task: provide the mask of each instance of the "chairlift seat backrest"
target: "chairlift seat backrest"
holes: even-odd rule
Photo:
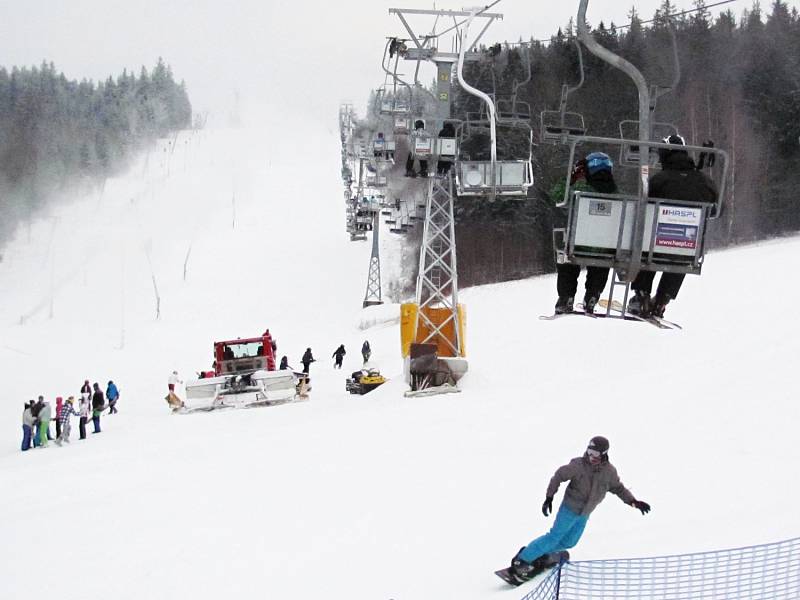
[[[605,258],[611,267],[619,245],[620,250],[629,251],[631,236],[638,196],[619,194],[601,194],[580,191],[574,193],[569,212],[567,249],[568,261],[583,264],[597,264]],[[705,228],[711,203],[650,198],[646,207],[642,264],[646,263],[649,257],[651,265],[678,272],[699,273],[703,256]]]
[[[568,136],[583,136],[587,133],[583,116],[575,112],[566,112],[554,111],[543,111],[540,115],[540,138],[542,142],[547,142],[558,143]]]
[[[525,195],[529,187],[533,184],[532,167],[529,161],[496,161],[495,166],[495,183],[494,190],[497,195]],[[456,180],[458,196],[481,196],[490,194],[493,188],[491,180],[491,161],[459,161]]]
[[[439,138],[436,142],[436,153],[441,157],[455,157],[456,153],[456,140],[453,138]]]

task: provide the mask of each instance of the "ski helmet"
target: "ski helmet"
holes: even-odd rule
[[[586,165],[589,176],[597,172],[605,170],[609,171],[613,171],[613,163],[610,157],[606,153],[600,152],[592,152],[586,156]]]
[[[602,454],[607,454],[610,447],[610,444],[608,439],[602,436],[595,436],[589,441],[588,449],[596,451]]]
[[[674,153],[679,153],[686,154],[686,150],[679,150],[668,148],[658,148],[659,159],[662,164]],[[662,139],[663,143],[674,145],[685,146],[686,142],[682,136],[676,133],[668,136]]]

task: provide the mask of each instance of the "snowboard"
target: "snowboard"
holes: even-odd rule
[[[569,560],[569,551],[561,551],[547,554],[540,562],[536,569],[533,570],[530,575],[525,578],[521,578],[515,574],[509,567],[494,572],[495,574],[510,585],[516,587],[532,579],[551,568]]]
[[[572,316],[584,316],[594,318],[598,315],[593,314],[585,312],[581,310],[574,310],[570,312],[560,313],[556,313],[549,315],[540,315],[539,318],[541,320],[555,320],[563,317]]]
[[[625,313],[625,318],[628,319],[637,320],[650,323],[662,329],[682,329],[682,327],[678,324],[660,317],[652,316],[645,318],[629,313]],[[611,304],[611,310],[622,313],[622,305],[619,301],[615,300]],[[608,308],[608,300],[604,298],[599,300],[598,305],[604,308]]]

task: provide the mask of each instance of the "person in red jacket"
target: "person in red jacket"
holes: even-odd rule
[[[56,399],[56,439],[61,438],[61,413],[63,405],[63,398],[59,396]]]

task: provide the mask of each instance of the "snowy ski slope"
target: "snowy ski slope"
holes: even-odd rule
[[[102,192],[61,205],[19,232],[0,262],[0,358],[2,373],[0,457],[0,598],[52,595],[65,599],[230,598],[310,599],[389,600],[520,598],[528,588],[508,589],[493,574],[524,544],[551,525],[539,509],[552,470],[581,453],[592,434],[611,438],[611,458],[633,493],[654,506],[646,518],[611,496],[593,513],[575,560],[680,553],[773,541],[800,535],[795,503],[800,452],[796,434],[800,411],[796,386],[800,323],[792,309],[799,288],[786,263],[800,251],[800,239],[783,240],[711,254],[702,278],[688,277],[679,300],[667,311],[685,330],[662,331],[644,324],[571,318],[545,323],[536,316],[550,312],[556,296],[554,276],[465,290],[470,368],[461,394],[404,400],[395,305],[361,311],[371,245],[347,241],[336,134],[320,138],[301,126],[285,144],[268,143],[266,130],[214,130],[179,136],[174,152],[156,146],[127,174],[109,182]],[[172,416],[164,401],[167,375],[176,367],[184,379],[210,364],[213,340],[260,333],[267,326],[295,367],[307,345],[316,354],[310,402],[253,410]],[[120,414],[103,419],[103,433],[64,447],[19,453],[22,403],[36,396],[76,395],[84,378],[121,387]],[[344,391],[345,375],[360,365],[359,348],[365,338],[390,382],[366,397],[352,397]],[[383,279],[397,272],[397,243],[387,236]],[[348,350],[343,371],[333,371],[330,354],[342,342]],[[155,321],[154,277],[161,299],[161,318]],[[362,332],[361,321],[379,323]]]

